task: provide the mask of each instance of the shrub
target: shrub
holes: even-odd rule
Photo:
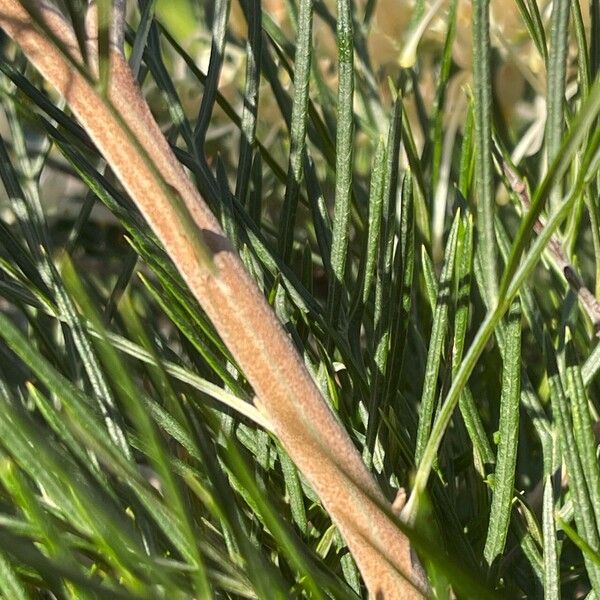
[[[0,593],[7,598],[52,597],[357,597],[573,597],[600,590],[600,476],[596,443],[600,259],[598,191],[600,4],[516,2],[508,7],[459,0],[403,3],[302,0],[287,3],[219,0],[201,7],[185,2],[63,2],[0,0],[0,26],[4,29],[0,102],[5,116],[0,146],[0,174],[6,193],[0,231],[0,414]]]

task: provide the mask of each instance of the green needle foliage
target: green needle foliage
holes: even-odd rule
[[[506,6],[486,0],[401,3],[384,0],[218,0],[214,2],[125,1],[127,60],[170,146],[226,233],[262,294],[268,301],[321,392],[395,510],[398,527],[408,535],[434,598],[600,598],[600,384],[600,298],[600,1],[520,0]],[[2,32],[0,62],[0,599],[360,598],[368,595],[358,567],[321,501],[285,450],[244,373],[187,286],[169,256],[85,131],[12,40]],[[97,93],[105,98],[111,84],[111,16],[120,1],[97,1]],[[83,2],[51,2],[73,26],[83,73],[91,64]],[[196,229],[174,187],[164,190],[180,208],[198,260],[212,264],[212,243]],[[415,63],[399,63],[417,48]],[[164,17],[184,13],[193,23]]]

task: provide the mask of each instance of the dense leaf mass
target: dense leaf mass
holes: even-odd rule
[[[0,527],[0,599],[189,598],[424,598],[600,598],[600,467],[598,463],[600,328],[600,1],[334,0],[142,0],[52,1],[0,0]]]

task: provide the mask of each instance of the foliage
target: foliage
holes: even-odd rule
[[[412,19],[396,3],[305,0],[178,3],[194,25],[169,17],[165,2],[127,3],[126,56],[172,149],[236,248],[247,270],[277,315],[321,391],[390,502],[410,492],[398,524],[412,540],[435,596],[459,598],[600,596],[600,471],[597,458],[600,294],[600,77],[600,2],[515,2],[513,15],[484,0],[440,2],[415,2]],[[357,598],[367,594],[356,564],[327,512],[272,430],[241,369],[135,206],[78,122],[8,37],[3,36],[0,66],[2,216],[0,228],[0,598],[289,598]],[[99,32],[100,88],[112,77]],[[63,7],[81,34],[79,3],[66,1]],[[113,2],[98,2],[100,24],[109,11]],[[398,26],[404,38],[383,50]]]

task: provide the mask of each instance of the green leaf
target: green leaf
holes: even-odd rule
[[[544,482],[543,511],[542,517],[543,521],[544,563],[544,589],[545,595],[549,598],[560,598],[560,582],[559,559],[559,553],[556,528],[554,491],[551,476],[546,476]]]
[[[328,296],[328,320],[335,329],[339,321],[342,293],[346,272],[347,255],[350,231],[349,225],[352,184],[354,133],[353,99],[354,95],[354,54],[352,14],[350,0],[337,0],[338,15],[337,26],[338,71],[338,103],[336,149],[336,180],[331,255],[330,261],[333,277],[329,283]]]
[[[298,26],[295,54],[294,87],[290,129],[290,152],[288,162],[286,185],[281,218],[281,230],[279,236],[279,253],[287,263],[290,258],[292,248],[299,192],[303,176],[303,162],[308,115],[307,111],[309,95],[309,84],[312,55],[312,18],[313,0],[301,0],[299,5]]]
[[[569,12],[571,3],[567,0],[558,0],[553,3],[552,10],[550,44],[550,49],[548,61],[547,103],[546,140],[546,152],[548,164],[552,164],[558,155],[563,137],[567,57]],[[552,187],[549,198],[551,207],[555,207],[562,197],[561,188],[557,180]]]
[[[455,261],[458,230],[460,222],[460,213],[456,213],[446,246],[446,251],[435,306],[424,380],[419,413],[419,422],[415,454],[415,463],[419,464],[423,457],[424,449],[430,435],[432,420],[435,408],[435,400],[443,348],[448,327],[448,321],[449,305],[451,301],[451,283],[453,279]]]
[[[203,156],[203,150],[213,108],[215,102],[221,69],[225,58],[226,29],[230,8],[230,0],[218,0],[215,4],[210,59],[204,91],[194,133],[194,139],[198,154]]]
[[[493,176],[491,136],[492,126],[492,104],[490,63],[489,0],[478,0],[473,3],[473,63],[474,95],[476,170],[475,188],[477,196],[477,213],[478,239],[477,250],[481,258],[487,298],[490,306],[495,306],[498,297],[497,256],[494,228],[495,198]]]
[[[500,400],[500,417],[498,431],[499,438],[490,517],[484,552],[485,561],[491,567],[504,550],[511,516],[519,434],[519,406],[521,391],[521,312],[519,299],[513,302],[507,317],[507,323],[503,356],[502,392]]]

